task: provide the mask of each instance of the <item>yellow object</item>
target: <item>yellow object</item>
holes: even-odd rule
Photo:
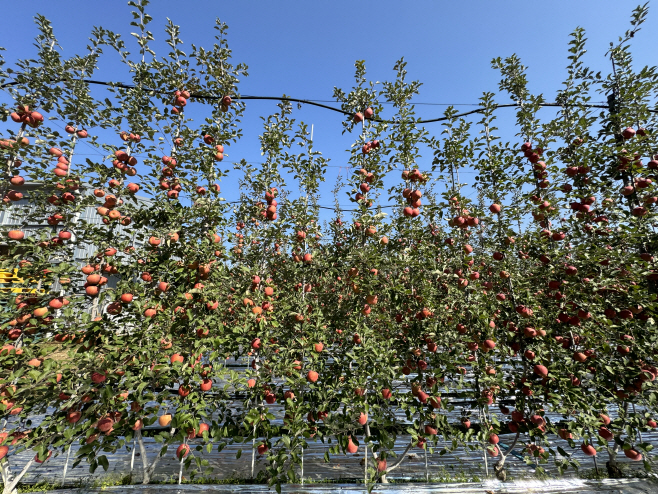
[[[4,270],[0,270],[0,292],[25,293],[37,293],[37,288],[26,288],[19,286],[24,283],[24,279],[19,277],[18,276],[18,269],[16,268],[11,271]],[[32,280],[32,283],[37,283],[37,280]],[[44,293],[43,289],[39,292]]]

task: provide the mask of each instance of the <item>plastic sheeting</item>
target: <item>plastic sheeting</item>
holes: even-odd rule
[[[425,484],[417,483],[378,485],[373,489],[372,493],[403,494],[433,493],[448,494],[464,493],[495,494],[537,493],[546,494],[575,493],[586,494],[658,494],[658,482],[653,479],[590,480],[570,479],[546,481],[526,481],[508,482],[488,481],[476,483]],[[263,485],[188,485],[157,485],[109,487],[93,489],[87,488],[58,490],[52,492],[59,494],[182,494],[186,493],[251,494],[274,492],[274,490]],[[282,487],[282,492],[292,494],[326,494],[330,493],[361,494],[368,492],[365,486],[352,484],[314,484],[302,486],[289,484]]]

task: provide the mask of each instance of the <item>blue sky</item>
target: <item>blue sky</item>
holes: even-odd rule
[[[520,1],[425,1],[393,2],[388,0],[351,2],[341,0],[328,2],[290,1],[185,1],[154,0],[148,10],[155,20],[149,25],[156,38],[156,50],[165,51],[163,27],[167,17],[180,26],[184,45],[210,46],[213,42],[215,17],[219,17],[229,25],[229,41],[235,60],[247,63],[250,75],[241,86],[241,94],[277,96],[284,94],[301,98],[331,100],[334,85],[348,90],[352,86],[355,60],[365,58],[371,80],[393,79],[393,64],[403,55],[408,63],[408,78],[424,82],[416,101],[425,103],[474,104],[484,91],[497,91],[498,75],[489,65],[492,58],[517,53],[529,68],[530,89],[552,100],[565,75],[568,35],[577,26],[585,27],[588,40],[587,63],[595,70],[609,71],[609,63],[604,56],[608,46],[628,29],[630,14],[637,2],[598,0],[536,2]],[[130,8],[124,0],[106,0],[82,3],[53,0],[34,0],[12,10],[0,36],[7,62],[34,54],[32,39],[37,34],[32,18],[38,12],[51,20],[65,56],[82,51],[92,26],[99,25],[120,33],[131,47]],[[341,135],[341,115],[306,106],[293,117],[314,125],[315,146],[332,160],[324,191],[330,190],[346,158],[345,151],[355,136]],[[275,112],[275,102],[249,102],[244,120],[245,140],[230,149],[230,160],[259,161],[258,138],[261,129],[259,116]],[[649,20],[636,38],[634,51],[637,65],[654,64],[655,33],[658,25],[658,12],[650,11]],[[108,51],[100,61],[103,75],[116,80],[126,80],[116,56]],[[427,118],[440,116],[446,106],[418,105],[419,115]],[[500,123],[511,122],[514,110],[502,110]],[[237,193],[224,186],[226,199],[237,199]],[[428,124],[430,132],[440,133],[440,124]],[[508,139],[513,139],[514,129],[500,132]],[[325,196],[320,204],[332,204],[331,196]],[[508,102],[506,95],[499,95],[499,102]],[[340,204],[350,205],[344,195]],[[423,161],[429,164],[431,158],[428,154]]]

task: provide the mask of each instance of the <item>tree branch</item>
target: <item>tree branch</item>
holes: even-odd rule
[[[520,435],[520,431],[517,431],[514,441],[512,443],[509,447],[508,452],[507,454],[503,454],[501,449],[500,453],[502,458],[501,459],[501,467],[504,462],[509,454],[511,454],[512,451],[518,440]]]
[[[387,474],[398,467],[404,459],[408,452],[411,448],[413,446],[413,442],[410,442],[409,444],[396,463],[389,467],[386,472]]]

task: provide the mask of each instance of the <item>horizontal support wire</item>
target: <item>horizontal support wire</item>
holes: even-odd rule
[[[350,116],[354,113],[311,100],[288,97],[236,95],[231,98],[238,101],[254,100],[265,100],[293,102],[315,106]],[[129,90],[138,88],[136,86],[117,82],[98,81],[89,79],[74,78],[70,79],[61,79],[53,82],[79,81],[89,84],[107,86]],[[456,114],[451,117],[444,117],[422,120],[411,120],[413,124],[432,123],[446,121],[452,118],[458,118],[483,112],[486,108],[479,108],[466,112]],[[197,93],[190,93],[190,98],[213,100],[220,100],[225,96],[209,95]],[[346,209],[324,206],[315,206],[321,209],[330,210],[337,210],[341,212],[358,212],[362,209]],[[582,104],[581,106],[587,108],[609,109],[609,105],[601,104]],[[395,121],[372,118],[371,121],[397,125],[404,123],[403,121]],[[156,94],[174,94],[174,92],[161,91],[147,88],[140,88],[144,91]],[[541,103],[539,107],[565,107],[556,101],[551,103]],[[495,108],[508,108],[519,107],[518,103],[495,105]],[[21,83],[17,81],[0,85],[1,90]],[[403,205],[381,205],[376,208],[387,208],[404,207]],[[426,205],[425,209],[435,210],[440,208]],[[238,204],[242,201],[232,201],[228,204]],[[658,110],[647,110],[652,113],[658,113]]]
[[[230,98],[241,101],[258,100],[287,101],[310,105],[326,109],[346,115],[352,116],[354,112],[350,112],[311,100],[288,97],[235,95]],[[136,89],[136,86],[117,82],[97,81],[95,80],[76,78],[70,79],[61,79],[53,82],[64,82],[68,80],[82,82],[89,84],[100,85],[129,90]],[[423,120],[412,120],[409,122],[417,124],[441,122],[482,112],[486,108],[479,108],[470,111],[457,114],[450,117],[441,117]],[[191,98],[211,100],[221,100],[224,96],[211,95],[198,93],[190,93]],[[372,118],[371,121],[396,125],[406,123],[403,121],[387,120]],[[173,95],[174,91],[162,91],[146,88],[141,88],[142,91],[157,94],[169,94]],[[581,106],[587,108],[592,108],[609,109],[609,106],[604,104],[582,104]],[[539,107],[564,107],[564,105],[556,102],[550,103],[541,103]],[[495,105],[495,108],[509,108],[518,107],[519,103],[512,103],[510,104],[501,104]],[[0,90],[20,84],[17,80],[0,86]],[[652,113],[658,113],[658,110],[647,110]]]

